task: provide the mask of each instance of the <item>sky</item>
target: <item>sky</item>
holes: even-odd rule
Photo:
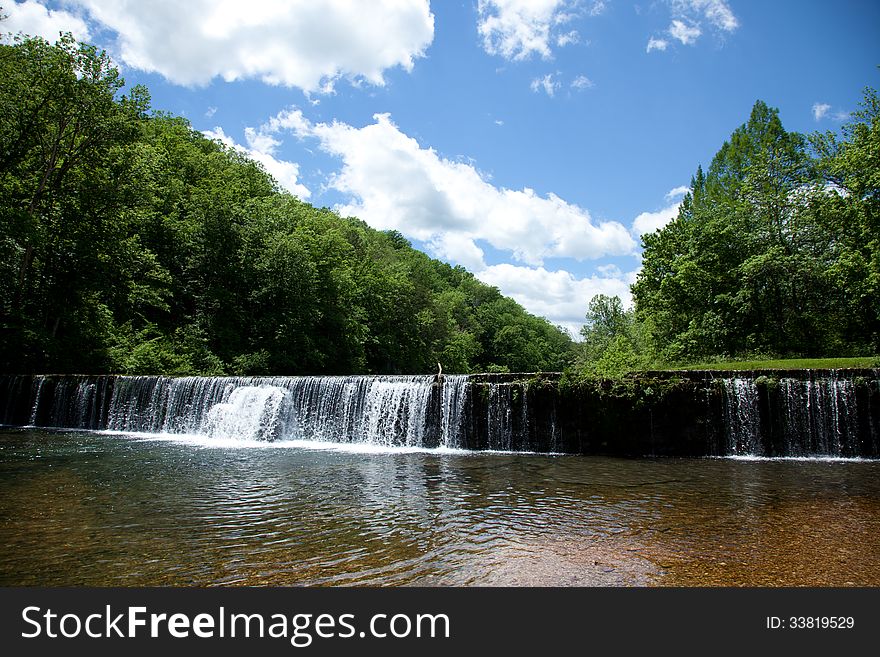
[[[55,41],[61,30],[108,50],[129,84],[149,87],[153,108],[186,117],[195,129],[259,160],[284,189],[315,205],[361,218],[374,228],[398,230],[429,255],[465,268],[539,315],[577,335],[593,294],[619,295],[627,305],[640,266],[641,236],[671,221],[698,165],[705,166],[759,99],[778,109],[785,129],[800,132],[837,130],[858,107],[865,86],[880,87],[880,2],[873,0],[653,0],[187,0],[2,0],[0,32],[22,32]]]

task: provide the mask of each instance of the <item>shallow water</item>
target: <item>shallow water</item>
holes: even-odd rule
[[[33,429],[0,431],[0,585],[749,585],[880,586],[880,462],[843,460],[633,459],[413,450],[349,450],[305,443],[266,446],[220,441]]]

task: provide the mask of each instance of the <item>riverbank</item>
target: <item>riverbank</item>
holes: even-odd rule
[[[720,371],[739,370],[800,370],[873,369],[880,368],[880,356],[864,356],[862,357],[830,358],[762,359],[722,361],[712,361],[697,363],[671,365],[655,369],[663,371],[690,370],[716,370]]]

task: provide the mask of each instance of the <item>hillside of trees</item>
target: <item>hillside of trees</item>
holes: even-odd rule
[[[431,373],[439,360],[447,372],[560,370],[573,349],[568,335],[459,268],[441,263],[412,248],[400,233],[375,231],[359,220],[314,207],[284,192],[258,164],[193,130],[185,119],[151,111],[148,90],[135,86],[123,94],[124,82],[104,52],[66,37],[55,44],[26,36],[0,46],[0,290],[0,371],[18,373],[42,372],[212,374]]]
[[[698,167],[676,218],[660,230],[643,236],[643,267],[633,288],[634,308],[625,311],[618,299],[600,295],[591,300],[578,361],[581,372],[609,375],[656,365],[733,359],[745,356],[800,357],[856,356],[880,353],[880,103],[875,90],[866,89],[861,107],[839,131],[806,136],[784,130],[777,111],[757,101],[747,122],[736,130],[715,156],[706,172]]]

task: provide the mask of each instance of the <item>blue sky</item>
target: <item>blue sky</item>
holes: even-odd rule
[[[626,302],[639,265],[639,235],[671,219],[697,165],[706,164],[759,98],[779,109],[784,126],[791,131],[837,130],[859,103],[864,86],[880,87],[880,1],[616,0],[189,0],[78,0],[9,2],[3,2],[4,31],[22,31],[54,40],[61,29],[109,50],[129,84],[142,83],[151,89],[154,107],[187,117],[195,128],[260,160],[281,185],[314,204],[359,217],[379,229],[398,229],[428,254],[465,267],[541,316],[577,332],[593,293],[619,294]]]

